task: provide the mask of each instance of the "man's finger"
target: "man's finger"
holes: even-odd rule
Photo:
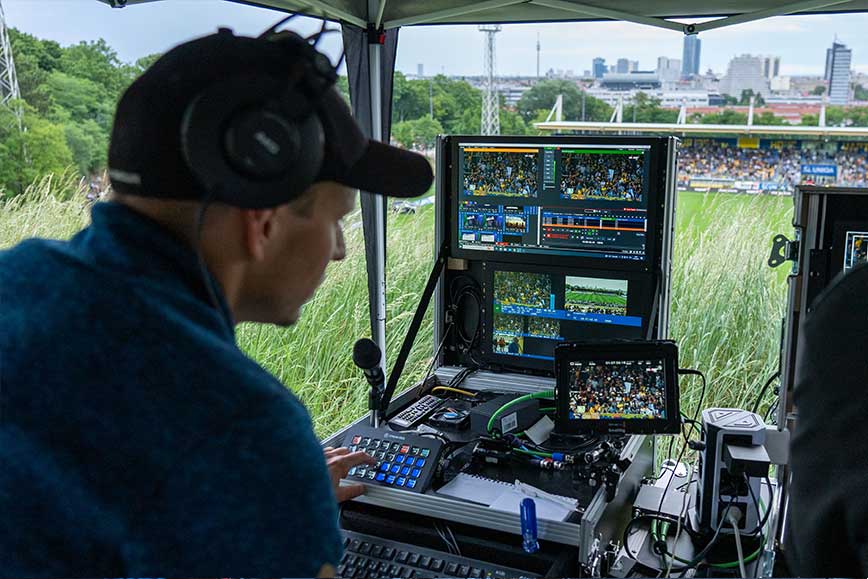
[[[330,446],[323,448],[324,453],[328,453],[334,450],[334,448]]]
[[[336,496],[338,503],[343,502],[354,498],[364,494],[365,488],[363,485],[355,484],[354,485],[342,486],[337,489]]]
[[[336,448],[331,448],[325,452],[329,456],[344,455],[350,453],[349,449],[345,447],[340,447]]]
[[[351,468],[363,464],[375,464],[376,460],[365,452],[361,451],[357,451],[357,452],[329,458],[328,463],[329,467],[339,468],[345,473],[341,476],[346,476],[346,472]]]

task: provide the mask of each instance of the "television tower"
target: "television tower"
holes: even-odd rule
[[[484,81],[481,122],[481,135],[500,135],[499,102],[496,86],[495,59],[495,35],[503,28],[499,25],[481,25],[478,29],[486,34],[485,48]]]
[[[11,44],[8,33],[2,1],[0,0],[0,106],[10,107],[10,102],[14,100],[20,99],[20,91],[15,67],[12,52]],[[19,129],[21,125],[21,116],[22,112],[20,106],[12,106],[12,109],[18,119]]]
[[[541,48],[539,31],[537,34],[536,53],[537,51],[536,70],[536,76],[538,80],[540,76],[540,52]]]

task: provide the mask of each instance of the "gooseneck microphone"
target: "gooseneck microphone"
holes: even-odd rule
[[[382,398],[385,388],[385,377],[380,364],[382,357],[382,352],[375,342],[367,338],[361,338],[355,344],[353,350],[353,361],[364,373],[371,388],[369,394],[369,403],[368,407],[371,412],[371,426],[378,428],[382,410],[381,405]]]

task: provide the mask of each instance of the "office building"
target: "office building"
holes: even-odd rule
[[[826,68],[826,78],[829,84],[828,94],[829,96],[828,103],[835,105],[847,105],[850,101],[850,72],[852,56],[852,50],[847,48],[845,44],[835,41],[830,49],[827,49]]]
[[[606,72],[607,72],[607,68],[605,63],[605,59],[601,57],[593,58],[592,70],[594,78],[601,79]]]
[[[683,43],[682,66],[682,78],[687,78],[699,74],[700,66],[701,42],[697,35],[686,35]]]
[[[719,89],[721,93],[740,99],[744,91],[749,90],[764,97],[769,95],[769,81],[764,74],[764,61],[762,57],[744,54],[733,58],[729,63],[727,73],[720,82]]]
[[[770,81],[780,75],[780,56],[762,56],[763,64],[763,76]]]
[[[674,59],[663,56],[657,58],[657,65],[656,72],[661,81],[672,82],[678,80],[681,74],[682,61],[678,59]]]

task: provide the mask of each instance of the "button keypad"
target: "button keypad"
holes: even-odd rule
[[[345,443],[352,442],[356,450],[366,452],[377,461],[372,465],[360,465],[349,470],[347,478],[368,481],[377,484],[417,492],[424,492],[431,477],[436,463],[432,461],[432,456],[436,456],[443,444],[436,439],[366,427],[359,427],[345,437]]]

